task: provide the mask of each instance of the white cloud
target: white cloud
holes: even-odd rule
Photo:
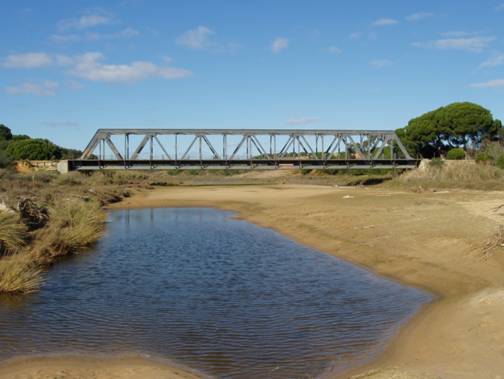
[[[83,84],[78,81],[74,80],[71,80],[67,81],[67,86],[72,90],[76,91],[81,89],[84,87]]]
[[[272,42],[271,47],[271,49],[273,53],[278,53],[287,48],[289,44],[289,40],[286,38],[282,37],[278,37]]]
[[[5,58],[3,62],[3,66],[9,68],[35,68],[39,67],[48,66],[52,64],[52,59],[50,55],[42,52],[28,52],[30,53],[14,54],[10,55]]]
[[[342,49],[336,46],[329,46],[328,49],[329,52],[335,54],[340,54],[344,51]]]
[[[350,34],[349,37],[351,39],[359,39],[361,37],[362,33],[360,32],[354,32]]]
[[[477,88],[497,88],[504,87],[504,79],[494,79],[496,80],[491,80],[486,82],[482,82],[470,84],[470,87]]]
[[[159,77],[165,79],[177,79],[187,77],[193,74],[186,69],[172,67],[168,65],[161,66],[145,61],[137,61],[127,64],[105,64],[102,62],[104,58],[103,54],[96,52],[91,52],[73,58],[73,66],[70,71],[74,76],[91,81],[118,82],[132,82],[154,77]]]
[[[369,63],[370,66],[374,68],[383,68],[388,67],[392,65],[392,63],[390,60],[386,59],[377,59],[375,60],[371,60]]]
[[[480,64],[479,68],[484,68],[495,67],[499,66],[504,65],[504,56],[503,52],[493,56],[488,59]]]
[[[196,29],[190,30],[177,37],[176,42],[179,45],[192,49],[203,49],[208,48],[211,44],[211,37],[215,34],[212,30],[205,26],[198,26]]]
[[[412,45],[416,47],[428,48],[432,48],[444,50],[459,50],[478,53],[486,49],[495,39],[495,37],[468,37],[466,38],[448,38],[435,40],[431,41],[421,42],[416,42]]]
[[[305,117],[301,118],[289,119],[287,122],[287,124],[292,125],[305,125],[312,124],[316,123],[320,121],[318,118],[310,117]]]
[[[80,40],[81,40],[81,36],[76,34],[52,34],[50,38],[51,41],[57,43],[61,44],[65,43],[76,42]]]
[[[37,68],[56,65],[59,66],[66,66],[72,64],[73,60],[71,57],[64,55],[53,55],[48,53],[42,52],[29,52],[18,54],[10,55],[5,58],[3,62],[3,66],[7,68]]]
[[[47,65],[69,67],[69,73],[77,77],[93,81],[118,82],[132,82],[153,77],[157,77],[165,79],[177,79],[187,77],[192,75],[191,71],[182,68],[172,67],[170,58],[166,56],[164,65],[157,65],[151,62],[145,61],[135,61],[128,64],[107,64],[103,63],[104,55],[98,52],[89,52],[84,54],[75,56],[59,55],[53,55],[45,53],[33,53],[19,54],[16,56],[9,56],[5,61],[4,65],[7,67],[39,67]],[[9,89],[9,93],[14,93],[19,91],[29,93],[42,93],[44,89],[50,92],[50,82],[43,82],[49,85],[45,87],[31,83],[26,83],[26,87],[13,87]],[[34,59],[32,54],[43,54],[44,60],[40,58]],[[30,59],[25,59],[25,57],[30,57]]]
[[[77,18],[72,18],[61,20],[58,24],[58,28],[63,31],[68,30],[80,30],[109,24],[112,22],[112,18],[108,15],[100,13],[89,13],[81,16]]]
[[[430,18],[434,16],[434,14],[429,12],[419,12],[406,16],[408,17],[405,17],[406,20],[412,22],[419,21],[425,19]]]
[[[116,32],[106,33],[92,32],[88,32],[80,34],[71,33],[69,34],[54,34],[50,37],[51,41],[60,44],[76,42],[85,41],[113,40],[120,39],[130,39],[138,36],[140,33],[139,31],[133,28],[128,27]]]
[[[139,31],[133,28],[129,27],[126,28],[114,34],[117,36],[123,38],[132,38],[137,36],[140,34]]]
[[[11,86],[3,88],[7,94],[15,95],[30,94],[40,96],[51,96],[55,95],[59,85],[57,82],[47,80],[39,83],[31,82],[26,82],[21,84],[17,86]]]
[[[460,31],[450,31],[446,32],[440,33],[441,36],[446,37],[464,37],[477,36],[483,34],[483,32],[481,31],[474,32]]]
[[[376,20],[371,24],[374,26],[380,27],[381,26],[388,26],[398,24],[399,22],[398,20],[390,18],[381,18]]]

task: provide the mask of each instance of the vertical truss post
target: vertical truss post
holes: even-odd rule
[[[277,145],[276,143],[277,139],[277,135],[275,133],[273,136],[274,152],[274,157],[276,161],[278,159],[277,152]]]
[[[175,141],[175,161],[178,161],[178,133],[175,133],[174,137]]]
[[[246,137],[246,159],[249,160],[250,160],[250,139],[248,135]]]
[[[200,135],[198,136],[199,148],[199,157],[200,163],[202,166],[202,136]]]
[[[125,135],[125,155],[124,153],[125,160],[129,160],[129,135],[127,132]]]
[[[149,158],[151,162],[153,159],[153,137],[151,134],[149,137]]]
[[[227,160],[227,136],[224,132],[223,137],[223,159],[226,160]]]
[[[269,136],[269,146],[270,158],[273,158],[273,136],[271,133]]]

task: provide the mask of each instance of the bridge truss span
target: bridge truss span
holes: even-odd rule
[[[210,169],[214,168],[257,169],[271,169],[287,167],[330,169],[343,168],[415,168],[418,162],[410,156],[398,137],[393,131],[379,130],[310,130],[288,129],[99,129],[86,147],[80,159],[69,161],[69,169],[75,170],[118,169]]]

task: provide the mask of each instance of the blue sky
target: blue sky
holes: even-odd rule
[[[276,0],[153,1],[145,0],[90,1],[1,1],[2,33],[0,48],[0,122],[9,126],[15,133],[48,138],[61,145],[83,149],[97,128],[130,127],[231,128],[350,128],[393,129],[404,126],[410,118],[452,101],[474,101],[490,109],[496,117],[504,119],[504,1],[314,1]]]

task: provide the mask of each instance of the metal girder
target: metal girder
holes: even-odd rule
[[[358,164],[365,163],[373,166],[375,162],[385,160],[410,162],[415,161],[409,154],[395,132],[382,130],[336,130],[260,129],[99,129],[86,147],[79,161],[108,161],[113,160],[122,161],[125,168],[135,166],[135,161],[143,161],[142,152],[149,142],[149,151],[143,156],[154,162],[174,162],[181,167],[187,162],[192,162],[190,155],[196,144],[198,158],[202,168],[208,159],[228,167],[234,166],[234,162],[242,161],[244,156],[251,167],[258,164],[263,164],[265,160],[277,167],[284,162],[297,161],[299,166],[305,167],[307,162],[316,166],[318,161],[324,167],[331,161],[339,160]],[[120,150],[112,138],[124,137],[124,151]],[[138,136],[142,137],[135,149],[130,136]],[[167,136],[161,142],[160,136]],[[180,150],[185,152],[179,157]],[[129,154],[131,146],[133,153]],[[229,142],[234,138],[234,143]]]

